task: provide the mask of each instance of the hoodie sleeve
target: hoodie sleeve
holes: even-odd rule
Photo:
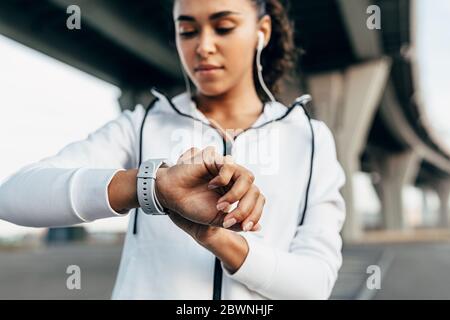
[[[270,299],[325,299],[329,298],[342,263],[342,241],[340,233],[345,217],[345,203],[340,193],[340,188],[345,184],[345,175],[337,159],[335,145],[332,134],[323,122],[314,121],[316,138],[316,153],[314,163],[313,177],[311,183],[310,198],[303,225],[298,227],[288,249],[284,250],[274,247],[249,233],[241,233],[247,241],[249,248],[248,254],[242,266],[232,275],[224,267],[224,272],[232,278],[244,284],[250,289]]]
[[[91,134],[84,140],[74,142],[68,145],[55,155],[24,167],[10,177],[0,185],[0,218],[15,224],[32,227],[51,227],[72,225],[120,215],[111,208],[108,197],[107,188],[112,178],[118,171],[136,166],[136,126],[139,126],[144,114],[144,109],[139,106],[133,111],[125,111],[116,119],[109,122]]]

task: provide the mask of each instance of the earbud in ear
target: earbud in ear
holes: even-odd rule
[[[258,78],[260,84],[263,89],[272,102],[275,102],[276,100],[272,93],[270,91],[265,84],[262,72],[263,72],[263,67],[261,63],[261,55],[265,45],[265,39],[264,34],[262,31],[258,31],[258,42],[256,56],[256,63]]]
[[[264,44],[265,40],[264,33],[262,31],[258,31],[258,50],[261,51],[264,49]]]

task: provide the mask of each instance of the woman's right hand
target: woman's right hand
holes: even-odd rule
[[[265,201],[264,197],[254,183],[254,176],[250,171],[234,162],[231,156],[223,156],[215,152],[214,147],[208,147],[202,150],[193,147],[182,154],[175,165],[169,168],[161,168],[157,171],[156,184],[156,194],[159,200],[164,207],[179,214],[183,217],[194,222],[207,225],[222,226],[240,232],[248,222],[252,222],[254,227],[250,230],[259,230],[258,222],[261,216]],[[238,201],[238,206],[229,213],[230,205]]]

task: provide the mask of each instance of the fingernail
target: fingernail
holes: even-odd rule
[[[250,221],[251,222],[246,223],[244,226],[243,230],[246,232],[250,231],[252,228],[254,224],[254,223]]]
[[[223,223],[223,227],[227,229],[236,224],[237,220],[236,222],[236,219],[232,218],[233,219],[230,219],[226,221]]]
[[[218,211],[222,211],[226,208],[228,207],[228,203],[226,202],[222,202],[218,204],[217,205],[216,207]]]
[[[214,185],[208,185],[207,189],[208,188],[210,190],[218,188],[218,186]]]

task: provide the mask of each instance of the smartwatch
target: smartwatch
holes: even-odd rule
[[[138,170],[137,179],[137,195],[139,204],[144,213],[151,215],[164,215],[168,214],[157,199],[155,187],[156,183],[156,174],[157,170],[161,167],[169,167],[171,166],[168,160],[164,158],[160,158],[156,159],[151,159],[147,160],[141,164]]]

